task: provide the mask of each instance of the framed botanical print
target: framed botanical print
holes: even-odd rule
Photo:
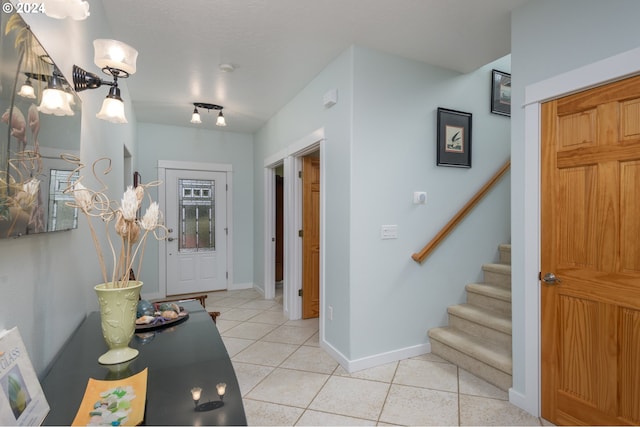
[[[464,112],[442,108],[437,108],[437,166],[444,166],[471,168],[472,114]]]

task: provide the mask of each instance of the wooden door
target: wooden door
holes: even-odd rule
[[[275,199],[275,281],[278,282],[282,281],[284,277],[284,232],[283,234],[284,226],[284,177],[277,175],[275,177],[276,186]]]
[[[320,158],[307,156],[302,159],[303,198],[302,217],[303,228],[302,245],[302,319],[319,317],[319,303],[320,299],[319,284],[320,267],[319,263],[320,247]]]
[[[619,425],[640,423],[640,76],[549,102],[542,106],[541,237],[541,276],[553,272],[561,281],[550,284],[541,281],[542,416],[556,424]]]

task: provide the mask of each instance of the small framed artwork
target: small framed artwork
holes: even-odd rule
[[[437,108],[437,166],[445,166],[471,168],[472,114],[464,112],[442,108]]]
[[[510,116],[511,104],[511,75],[494,69],[492,72],[492,82],[491,91],[492,95],[491,100],[491,113],[507,116]]]

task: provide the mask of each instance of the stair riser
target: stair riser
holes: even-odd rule
[[[467,292],[467,303],[475,305],[481,307],[493,310],[500,313],[511,316],[511,302],[498,299],[490,297],[485,295],[469,292]]]
[[[509,274],[501,273],[492,271],[484,270],[484,282],[487,283],[495,284],[496,286],[500,286],[511,290],[511,275]]]
[[[507,264],[511,264],[511,248],[509,247],[507,248],[500,248],[499,252],[500,256],[500,263]]]
[[[468,371],[474,375],[488,382],[505,391],[508,391],[512,384],[512,376],[469,356],[458,351],[437,340],[431,339],[431,352],[444,359]]]
[[[502,332],[471,321],[451,314],[449,314],[449,326],[460,330],[466,333],[483,339],[489,341],[502,348],[509,349],[511,348],[511,335]]]

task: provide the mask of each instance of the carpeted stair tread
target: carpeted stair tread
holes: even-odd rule
[[[467,334],[459,330],[446,327],[430,329],[428,334],[431,339],[439,341],[448,346],[480,361],[496,369],[509,375],[512,375],[512,363],[511,350],[502,348],[484,340]]]
[[[449,314],[478,324],[506,334],[511,335],[512,331],[512,322],[510,316],[488,309],[469,304],[462,304],[448,307],[448,312]]]

